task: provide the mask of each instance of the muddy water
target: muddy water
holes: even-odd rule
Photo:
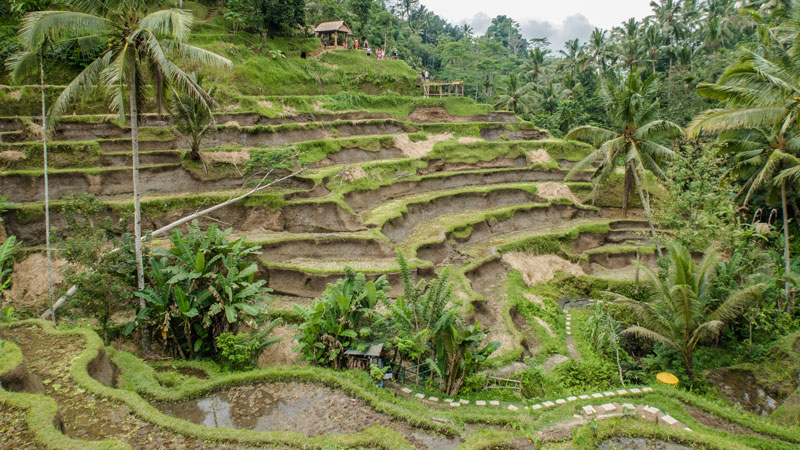
[[[462,442],[456,437],[447,437],[416,428],[377,412],[362,400],[354,399],[337,390],[318,385],[302,383],[263,383],[255,385],[241,386],[221,391],[206,397],[174,403],[157,403],[153,405],[163,412],[205,426],[260,430],[265,431],[287,431],[298,432],[311,436],[359,432],[373,425],[382,425],[398,432],[418,449],[450,450]]]
[[[600,444],[598,448],[604,450],[694,450],[693,448],[657,440],[640,438],[615,438],[604,441]]]

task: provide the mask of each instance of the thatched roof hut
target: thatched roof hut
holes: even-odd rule
[[[343,33],[347,35],[353,35],[352,31],[344,21],[334,21],[330,22],[325,22],[321,23],[314,28],[314,32],[318,34],[322,34]]]
[[[319,36],[329,35],[333,35],[334,39],[334,46],[338,45],[338,35],[341,33],[345,35],[345,47],[347,44],[347,37],[354,34],[344,21],[333,21],[331,22],[325,22],[321,23],[314,28],[314,33]]]

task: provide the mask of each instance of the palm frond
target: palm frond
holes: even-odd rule
[[[657,341],[663,343],[672,347],[678,348],[677,344],[667,337],[661,334],[643,327],[639,326],[632,326],[622,331],[622,333],[627,334],[632,334],[648,340]]]
[[[110,34],[115,28],[113,23],[107,19],[90,14],[70,11],[38,11],[26,15],[22,23],[19,36],[23,48],[32,50],[40,48],[47,39],[55,42],[90,35],[94,36]]]
[[[150,32],[157,37],[169,39],[181,42],[188,40],[193,21],[193,15],[188,11],[176,8],[172,8],[154,12],[149,14],[141,19],[139,23],[139,28]]]
[[[12,79],[15,83],[19,83],[25,78],[39,73],[40,54],[37,52],[28,50],[18,52],[11,56],[6,62],[6,69],[10,72]]]
[[[759,128],[773,125],[783,120],[785,113],[785,108],[769,107],[757,108],[722,109],[715,109],[707,110],[697,115],[692,121],[687,128],[687,135],[691,138],[695,138],[704,133],[712,134],[742,128]]]
[[[51,126],[60,118],[71,104],[80,97],[88,90],[94,87],[98,82],[101,73],[108,67],[112,60],[113,52],[109,50],[98,58],[93,61],[76,77],[69,83],[56,100],[51,107],[48,121]]]
[[[572,140],[577,140],[589,143],[596,147],[607,141],[617,137],[619,133],[606,129],[593,126],[579,126],[569,131],[565,137],[565,139]]]

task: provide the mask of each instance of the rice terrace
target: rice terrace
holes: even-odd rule
[[[450,23],[417,0],[104,0],[10,0],[0,4],[0,449],[549,449],[788,450],[800,448],[800,227],[800,1],[662,0],[650,2],[651,14],[562,43],[531,35],[512,18],[498,14],[484,31]]]

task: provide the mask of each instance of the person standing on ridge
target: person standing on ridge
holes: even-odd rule
[[[355,50],[358,50],[359,48],[359,41],[356,39],[354,42],[354,46]]]

